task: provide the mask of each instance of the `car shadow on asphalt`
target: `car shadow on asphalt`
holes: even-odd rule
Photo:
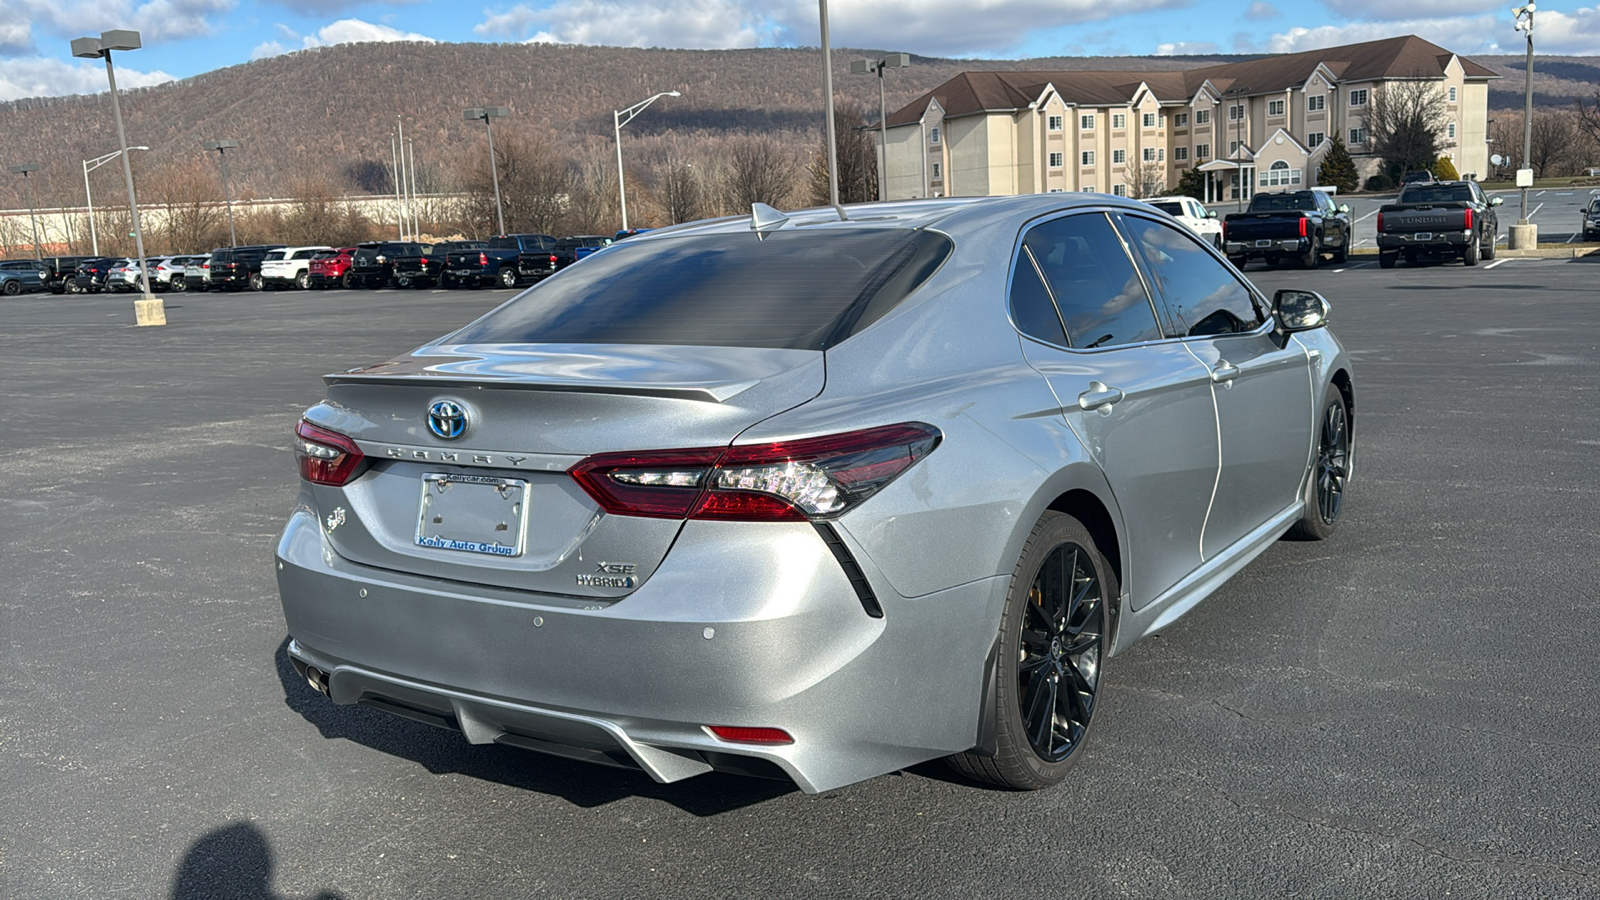
[[[316,727],[324,738],[349,740],[390,755],[413,761],[435,775],[458,774],[554,796],[588,809],[635,796],[661,800],[697,816],[713,816],[799,792],[790,782],[712,772],[673,784],[659,784],[643,773],[573,761],[502,745],[472,745],[457,732],[418,723],[392,714],[357,705],[337,705],[311,688],[294,668],[287,653],[287,636],[274,653],[276,671],[283,688],[286,706]]]

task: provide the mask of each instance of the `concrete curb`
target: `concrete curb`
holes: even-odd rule
[[[1585,245],[1569,246],[1543,247],[1532,250],[1513,250],[1503,247],[1496,247],[1495,259],[1520,258],[1570,259],[1600,254],[1600,247]],[[1350,252],[1350,256],[1377,257],[1380,253],[1374,249],[1355,249]]]

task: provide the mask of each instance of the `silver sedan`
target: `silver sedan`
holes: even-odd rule
[[[827,790],[940,756],[973,778],[1024,790],[1058,783],[1076,760],[1101,707],[1104,665],[1141,637],[1167,627],[1287,532],[1326,539],[1338,520],[1353,458],[1352,363],[1326,326],[1328,304],[1312,291],[1263,296],[1213,249],[1156,208],[1099,193],[879,204],[785,214],[759,205],[751,215],[643,233],[562,271],[456,332],[384,363],[329,376],[327,398],[306,412],[295,435],[303,492],[277,547],[278,578],[296,670],[336,704],[361,703],[490,742],[643,771],[665,783],[716,770],[783,776],[807,791]]]

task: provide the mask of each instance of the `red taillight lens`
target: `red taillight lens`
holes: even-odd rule
[[[707,730],[721,740],[740,743],[767,744],[794,744],[793,736],[781,729],[766,727],[707,726]]]
[[[480,266],[488,266],[488,258],[486,253],[480,253],[479,258],[479,262]]]
[[[800,521],[835,518],[867,499],[933,450],[942,437],[936,428],[919,423],[907,423],[812,439],[735,447],[597,455],[574,465],[569,474],[609,513],[631,516],[749,521]]]
[[[302,419],[296,429],[295,451],[299,464],[301,477],[313,483],[330,486],[342,486],[350,481],[364,461],[364,454],[349,437],[324,429]]]
[[[1303,213],[1299,221],[1299,237],[1304,238],[1307,236],[1307,220]]]
[[[557,257],[553,254],[549,256],[549,262],[552,267],[556,266],[557,261]]]
[[[1384,217],[1382,212],[1379,212],[1376,220],[1376,230],[1380,232],[1384,231]]]
[[[1470,231],[1473,227],[1473,211],[1469,208],[1465,210],[1465,216],[1464,229]]]

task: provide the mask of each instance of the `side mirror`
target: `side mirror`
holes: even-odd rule
[[[1349,214],[1351,211],[1351,207],[1347,204],[1342,204],[1337,207],[1338,212],[1345,214]]]
[[[1210,219],[1214,219],[1218,218],[1218,213],[1216,210],[1206,209],[1206,217]]]
[[[1272,305],[1274,315],[1280,331],[1286,334],[1311,330],[1326,326],[1331,308],[1328,301],[1317,292],[1282,288],[1275,293]]]
[[[1491,206],[1499,206],[1503,204],[1503,198],[1498,196],[1490,199],[1488,204]]]

